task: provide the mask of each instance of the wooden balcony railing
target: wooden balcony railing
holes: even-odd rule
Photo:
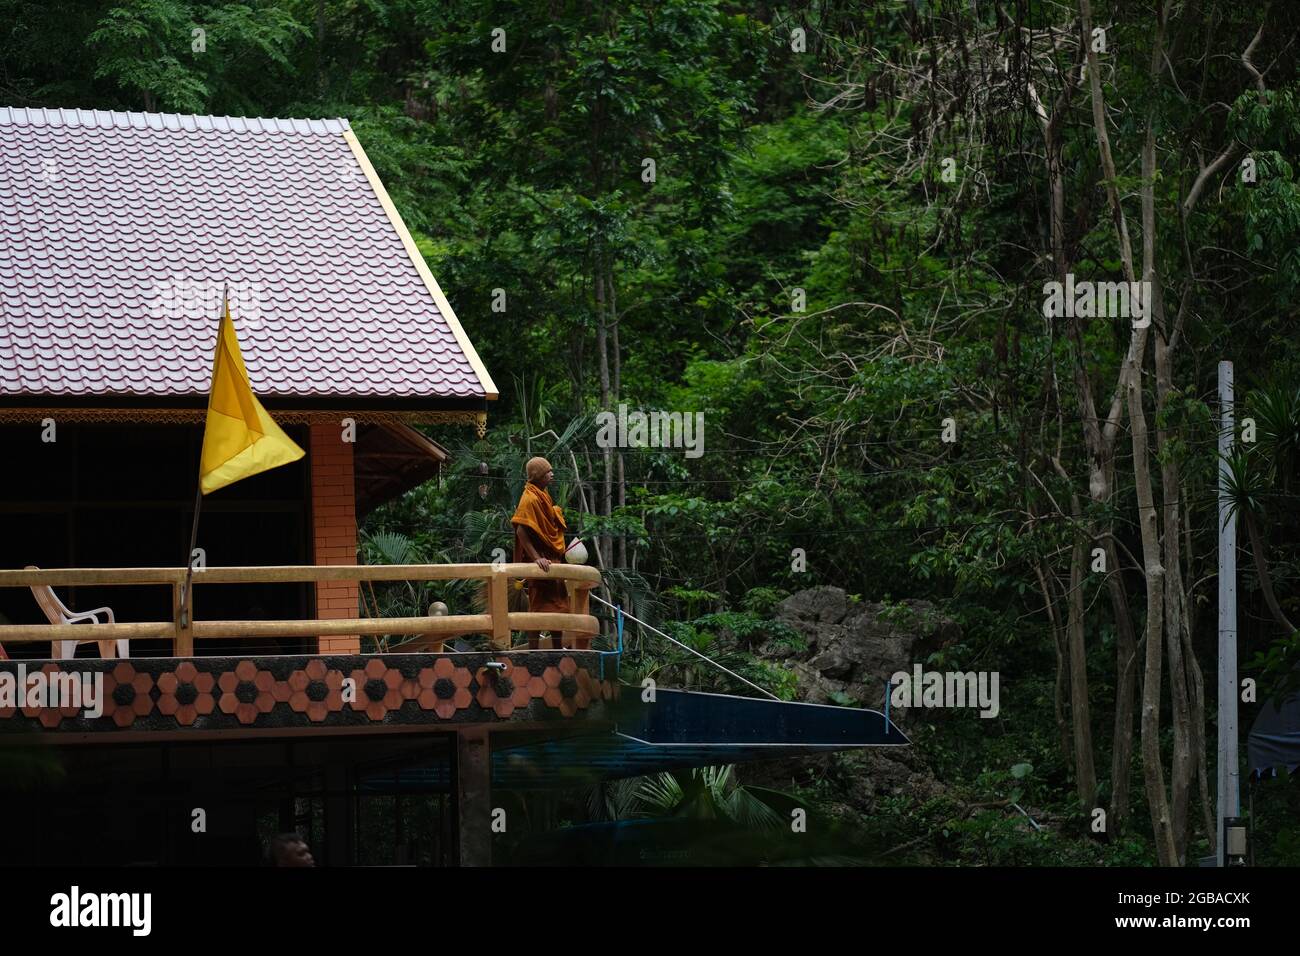
[[[589,612],[589,592],[602,584],[598,569],[580,565],[553,564],[547,573],[534,564],[512,563],[495,567],[490,564],[213,567],[192,574],[191,607],[203,605],[192,596],[199,586],[229,584],[373,581],[481,580],[486,582],[487,613],[428,617],[234,621],[183,620],[181,611],[186,579],[186,568],[140,568],[0,570],[0,588],[153,585],[172,588],[172,621],[92,624],[0,625],[0,644],[12,642],[172,639],[173,657],[193,657],[195,641],[207,639],[261,639],[400,634],[425,635],[413,644],[425,646],[464,635],[487,634],[494,649],[508,649],[512,631],[560,631],[564,647],[587,647],[600,626]],[[509,612],[508,601],[510,582],[521,579],[564,580],[569,596],[569,613]]]

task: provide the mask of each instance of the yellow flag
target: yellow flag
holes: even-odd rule
[[[252,392],[227,303],[218,335],[201,460],[200,488],[204,495],[240,480],[302,458],[305,453],[275,423]]]

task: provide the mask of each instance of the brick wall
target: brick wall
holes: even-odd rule
[[[354,444],[343,442],[341,423],[310,425],[310,448],[314,561],[318,565],[356,565],[357,525],[355,510],[354,467]],[[321,619],[355,619],[358,615],[358,584],[354,582],[319,582],[316,586],[317,617]],[[360,652],[359,636],[320,638],[319,653],[355,654]]]

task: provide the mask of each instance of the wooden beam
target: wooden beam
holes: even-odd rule
[[[263,638],[397,634],[434,634],[446,637],[467,634],[492,632],[491,616],[485,614],[411,618],[357,618],[322,620],[232,621],[198,621],[194,623],[195,637],[204,639],[223,638]]]
[[[45,625],[0,625],[0,642],[32,643],[69,640],[83,641],[114,640],[124,639],[133,640],[161,639],[172,640],[175,635],[175,622],[140,623]]]
[[[246,638],[251,639],[292,637],[403,634],[437,635],[444,638],[477,633],[496,635],[492,614],[408,618],[355,618],[320,620],[196,621],[192,623],[192,639]],[[64,640],[155,639],[176,640],[176,621],[86,625],[0,625],[0,642],[35,642]],[[507,615],[510,630],[536,631],[541,630],[559,631],[568,630],[580,635],[594,635],[600,631],[595,617],[557,613],[513,612]]]
[[[509,580],[504,572],[493,574],[488,583],[489,612],[492,622],[492,634],[490,643],[493,648],[499,650],[509,649],[511,645],[511,632],[508,593]]]
[[[491,564],[273,566],[251,567],[210,567],[194,574],[193,584],[288,583],[332,581],[401,581],[485,579],[500,573],[511,579],[540,579],[586,581],[597,587],[602,581],[598,569],[582,565],[553,564],[549,572],[543,571],[533,563],[508,563],[498,573]],[[183,568],[139,568],[0,570],[0,587],[60,586],[170,584],[185,580]]]
[[[56,587],[100,585],[164,585],[184,582],[185,572],[183,568],[152,568],[74,569],[0,570],[0,587],[26,587],[46,585]]]
[[[586,617],[590,616],[590,591],[594,585],[583,582],[577,582],[570,580],[565,582],[569,598],[569,613]],[[586,650],[590,648],[592,634],[573,630],[564,630],[562,636],[562,644],[567,647]]]
[[[509,616],[510,629],[531,632],[544,630],[551,631],[572,631],[577,634],[594,635],[599,633],[599,625],[594,616],[575,616],[567,613],[547,612],[511,612]]]

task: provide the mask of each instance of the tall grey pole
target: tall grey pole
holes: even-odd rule
[[[1218,786],[1216,847],[1218,867],[1225,866],[1224,819],[1240,815],[1238,747],[1236,564],[1236,518],[1229,518],[1228,475],[1228,458],[1232,450],[1235,428],[1233,404],[1233,363],[1222,360],[1218,366],[1218,387],[1220,411],[1220,429],[1218,439],[1219,465],[1219,540],[1218,585],[1219,612],[1218,625]]]

